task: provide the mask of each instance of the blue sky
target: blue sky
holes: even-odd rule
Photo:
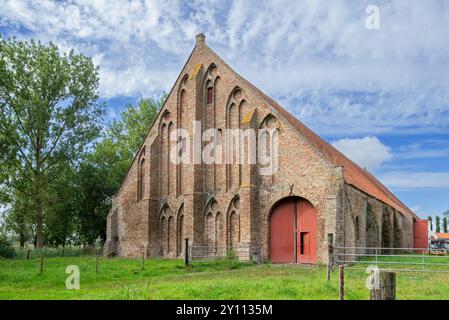
[[[114,1],[96,0],[48,1],[2,0],[0,4],[0,32],[3,36],[54,42],[64,51],[72,49],[90,56],[100,68],[100,95],[107,104],[107,119],[118,117],[125,104],[135,102],[141,97],[156,96],[169,91],[194,45],[194,35],[203,31],[206,35],[206,42],[239,73],[274,98],[303,122],[362,166],[370,170],[420,216],[441,214],[449,205],[449,2],[436,0],[343,1],[237,1],[192,0],[187,4],[183,1]],[[375,30],[366,29],[367,5],[377,5],[380,11],[380,28]]]

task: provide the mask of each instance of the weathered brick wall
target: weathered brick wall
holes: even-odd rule
[[[403,216],[402,219],[403,240],[403,247],[406,248],[413,248],[414,246],[413,222],[413,217],[409,216]]]
[[[409,215],[402,215],[393,208],[347,184],[345,198],[347,211],[345,215],[345,247],[382,247],[383,245],[388,247],[405,248],[413,246],[413,218]],[[358,216],[358,224],[359,228],[358,233],[359,237],[357,242],[356,219]],[[363,250],[357,250],[357,253],[363,253]],[[355,252],[355,250],[349,250],[349,252]]]

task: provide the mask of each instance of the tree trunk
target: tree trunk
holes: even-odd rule
[[[23,249],[25,245],[26,240],[26,228],[24,220],[25,220],[23,214],[24,216],[24,213],[20,213],[18,217],[19,232],[19,237],[20,249]]]
[[[35,202],[36,208],[36,244],[37,248],[43,248],[44,246],[43,222],[43,211],[42,202],[39,193],[36,196]]]

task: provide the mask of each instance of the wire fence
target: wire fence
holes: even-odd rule
[[[340,299],[345,300],[345,293],[349,298],[360,299],[359,292],[362,287],[366,287],[369,291],[371,300],[408,299],[411,293],[416,297],[425,298],[429,296],[439,298],[444,290],[438,283],[447,283],[449,276],[449,253],[447,249],[421,248],[396,248],[374,247],[344,247],[334,246],[329,242],[327,277],[329,283],[332,271],[338,268],[338,287]],[[347,279],[345,281],[345,270],[350,271],[346,275]]]
[[[102,254],[102,248],[98,247],[77,247],[68,246],[64,247],[55,248],[47,247],[39,249],[35,248],[14,248],[14,254],[13,259],[34,259],[39,258],[42,256],[46,258],[69,257],[95,256]]]
[[[239,246],[191,246],[189,249],[189,253],[190,261],[227,261],[250,262],[260,262],[260,257],[259,252],[251,249],[249,245],[243,245]]]
[[[379,270],[397,272],[449,272],[449,254],[448,250],[444,249],[416,248],[393,248],[371,247],[341,247],[335,246],[330,254],[330,260],[332,264],[345,265],[346,269],[361,270],[365,270],[369,267],[375,267]]]

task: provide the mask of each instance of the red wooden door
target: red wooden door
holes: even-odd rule
[[[317,248],[316,237],[317,230],[317,226],[316,211],[312,204],[306,200],[302,199],[298,201],[297,208],[297,240],[298,244],[297,249],[297,263],[316,263]]]
[[[294,216],[293,214],[295,202],[287,201],[283,201],[277,204],[270,217],[270,258],[273,263],[294,263],[294,245],[295,241],[294,236]]]
[[[317,247],[316,239],[317,225],[317,220],[316,211],[312,204],[306,200],[298,198],[288,198],[278,203],[273,209],[270,218],[270,258],[273,263],[316,263]]]

